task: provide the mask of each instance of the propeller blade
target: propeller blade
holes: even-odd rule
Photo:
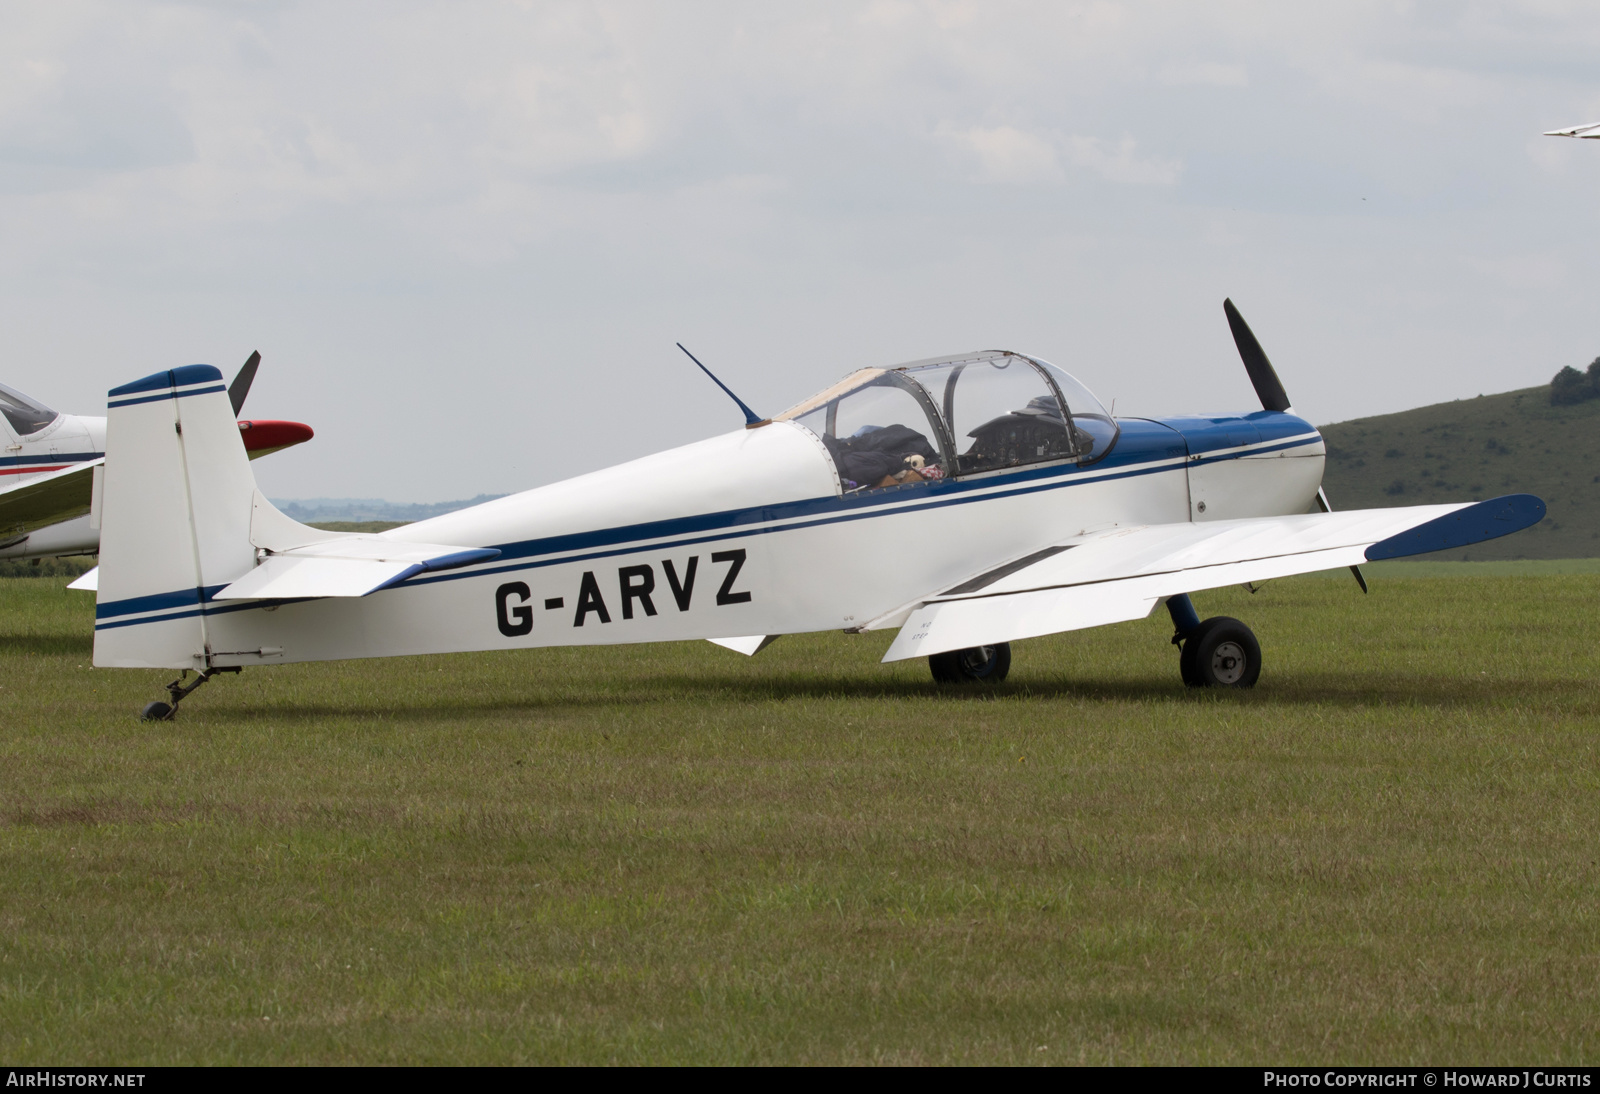
[[[1270,411],[1287,411],[1292,408],[1287,394],[1273,367],[1250,328],[1230,299],[1224,299],[1224,310],[1235,342],[1248,374],[1264,408]]]
[[[228,390],[232,411],[235,416],[239,415],[251,387],[261,360],[261,354],[257,351],[252,353],[232,382]]]

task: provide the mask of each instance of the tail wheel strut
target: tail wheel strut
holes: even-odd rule
[[[178,704],[186,697],[218,674],[241,672],[241,666],[210,668],[198,672],[192,682],[184,683],[188,670],[166,686],[171,702],[154,701],[145,705],[140,714],[140,722],[174,720]]]

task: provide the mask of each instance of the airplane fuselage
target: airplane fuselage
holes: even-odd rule
[[[106,417],[59,414],[52,423],[33,433],[19,436],[6,420],[0,419],[0,436],[5,442],[0,458],[0,488],[23,483],[64,468],[102,458],[105,447]],[[98,548],[99,532],[91,528],[88,516],[83,516],[28,533],[21,533],[0,528],[0,558],[50,557],[92,553]]]
[[[1311,506],[1321,481],[1325,450],[1316,428],[1289,413],[1260,412],[1238,416],[1119,420],[1116,444],[1091,464],[1068,459],[863,491],[848,491],[820,437],[793,420],[741,430],[393,530],[386,540],[496,548],[501,556],[483,564],[420,577],[360,599],[194,603],[194,590],[121,601],[102,599],[97,611],[98,664],[175,664],[175,660],[151,660],[164,642],[120,643],[107,632],[124,629],[149,635],[203,613],[212,667],[435,652],[767,635],[896,625],[927,590],[960,581],[996,558],[1018,556],[1081,533],[1114,527],[1304,513]]]

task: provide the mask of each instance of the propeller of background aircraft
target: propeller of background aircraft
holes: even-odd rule
[[[240,413],[253,382],[261,360],[260,351],[253,351],[228,388],[228,393],[233,413],[237,417]]]
[[[1244,365],[1264,409],[1279,412],[1292,412],[1292,406],[1280,379],[1254,334],[1231,299],[1224,299],[1224,310],[1234,339]],[[1318,506],[1324,513],[1333,511],[1323,488],[1319,487],[1317,495]],[[1369,590],[1359,566],[1351,566],[1350,570],[1364,593]]]
[[[309,440],[313,435],[311,428],[301,423],[271,420],[241,421],[238,426],[243,434],[246,448],[254,458]],[[239,416],[251,388],[261,361],[260,351],[253,351],[230,385],[227,393],[235,418]]]

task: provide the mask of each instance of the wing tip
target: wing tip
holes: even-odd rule
[[[1476,503],[1428,521],[1369,546],[1364,553],[1368,561],[1379,561],[1469,546],[1514,533],[1538,523],[1546,516],[1547,506],[1541,498],[1526,493],[1506,495]]]

